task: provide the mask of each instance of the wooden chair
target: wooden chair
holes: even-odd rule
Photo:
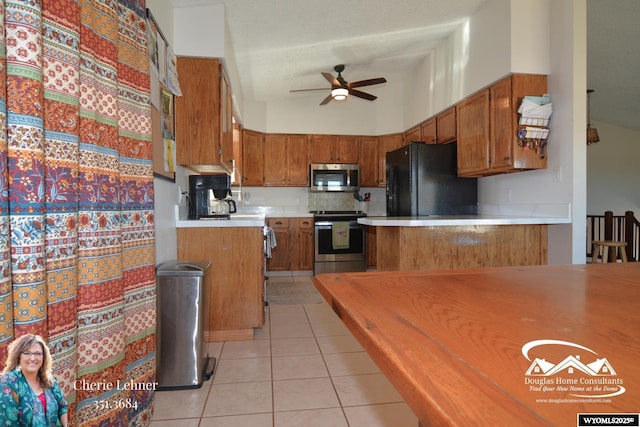
[[[627,263],[626,248],[627,242],[605,241],[593,241],[593,246],[592,263],[597,263],[598,258],[600,254],[602,247],[602,263],[608,263],[608,256],[611,251],[613,251],[613,260],[617,261],[617,251],[619,248],[621,256],[622,263]]]

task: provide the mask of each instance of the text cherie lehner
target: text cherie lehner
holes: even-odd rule
[[[156,382],[136,382],[132,380],[124,381],[117,380],[116,383],[104,380],[97,382],[93,382],[83,379],[74,381],[74,390],[93,391],[107,391],[115,389],[118,390],[156,390],[158,383]]]

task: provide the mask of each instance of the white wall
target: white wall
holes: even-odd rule
[[[174,206],[178,201],[178,188],[186,190],[188,186],[185,176],[185,169],[178,165],[175,183],[159,178],[154,178],[154,196],[155,238],[156,260],[157,264],[177,258],[177,241],[175,225]],[[166,0],[147,0],[147,6],[151,11],[162,32],[167,39],[168,43],[173,46],[174,24],[173,9],[166,6]]]
[[[329,92],[313,92],[309,94],[292,94],[292,100],[266,103],[251,103],[245,100],[243,127],[254,130],[271,133],[315,133],[332,134],[375,135],[396,132],[402,128],[403,109],[402,95],[403,77],[398,75],[387,75],[388,83],[380,87],[372,88],[369,92],[380,98],[374,102],[352,97],[345,103],[331,102],[322,106],[318,105]]]
[[[479,181],[479,198],[482,203],[495,203],[503,205],[520,204],[557,204],[570,206],[573,224],[549,226],[549,264],[585,263],[585,189],[584,138],[586,121],[584,117],[586,89],[586,0],[570,0],[538,1],[534,19],[548,22],[549,35],[538,35],[533,29],[521,26],[521,18],[525,12],[531,13],[529,1],[515,0],[511,3],[514,8],[510,27],[511,41],[510,52],[518,52],[529,48],[542,60],[538,62],[520,54],[512,55],[510,68],[519,72],[544,73],[549,75],[548,86],[554,109],[551,120],[548,150],[548,166],[546,170],[530,171],[484,178]],[[492,25],[491,14],[482,13],[483,21],[476,20],[477,34],[488,34]],[[484,54],[492,58],[498,55],[485,49]],[[483,81],[485,77],[479,76],[476,81]],[[496,13],[491,4],[490,0],[489,9]],[[488,37],[489,40],[497,41],[496,37]],[[499,0],[494,3],[504,3]]]
[[[586,262],[586,68],[586,0],[554,0],[550,5],[549,21],[550,25],[550,68],[549,91],[552,95],[554,110],[550,125],[551,132],[548,169],[545,174],[546,182],[552,182],[550,194],[556,200],[569,200],[572,208],[572,224],[555,226],[550,227],[549,240],[549,262],[555,264],[574,263],[578,264]],[[547,197],[544,188],[538,190],[537,197],[541,199]]]
[[[173,8],[174,25],[175,29],[173,40],[173,47],[176,55],[219,58],[225,57],[227,42],[227,36],[224,4],[204,5],[177,8]]]
[[[468,34],[463,40],[467,45],[464,61],[461,65],[461,76],[463,97],[473,93],[479,89],[488,85],[511,72],[511,58],[510,41],[512,24],[511,19],[511,4],[521,0],[489,0],[475,13],[469,23]],[[537,43],[537,39],[533,38],[531,43]]]
[[[636,217],[640,217],[640,192],[638,188],[638,163],[640,159],[640,131],[620,127],[612,124],[594,121],[592,119],[592,126],[598,130],[600,142],[587,147],[587,213],[593,215],[603,215],[605,211],[610,210],[616,215],[623,215],[625,211],[634,211]]]

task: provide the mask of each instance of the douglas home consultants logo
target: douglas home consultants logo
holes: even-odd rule
[[[581,345],[566,341],[545,339],[527,342],[522,348],[522,354],[531,363],[525,374],[524,384],[528,386],[530,391],[540,393],[542,397],[559,397],[552,393],[559,393],[583,399],[596,399],[609,398],[623,394],[627,390],[623,386],[623,379],[619,377],[609,360],[605,357],[599,357],[595,351]],[[538,357],[533,357],[529,353],[533,353]]]

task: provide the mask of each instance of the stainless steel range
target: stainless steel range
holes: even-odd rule
[[[314,274],[338,272],[349,272],[366,271],[366,237],[365,226],[357,223],[358,218],[365,217],[366,213],[355,211],[314,211],[314,218]]]

